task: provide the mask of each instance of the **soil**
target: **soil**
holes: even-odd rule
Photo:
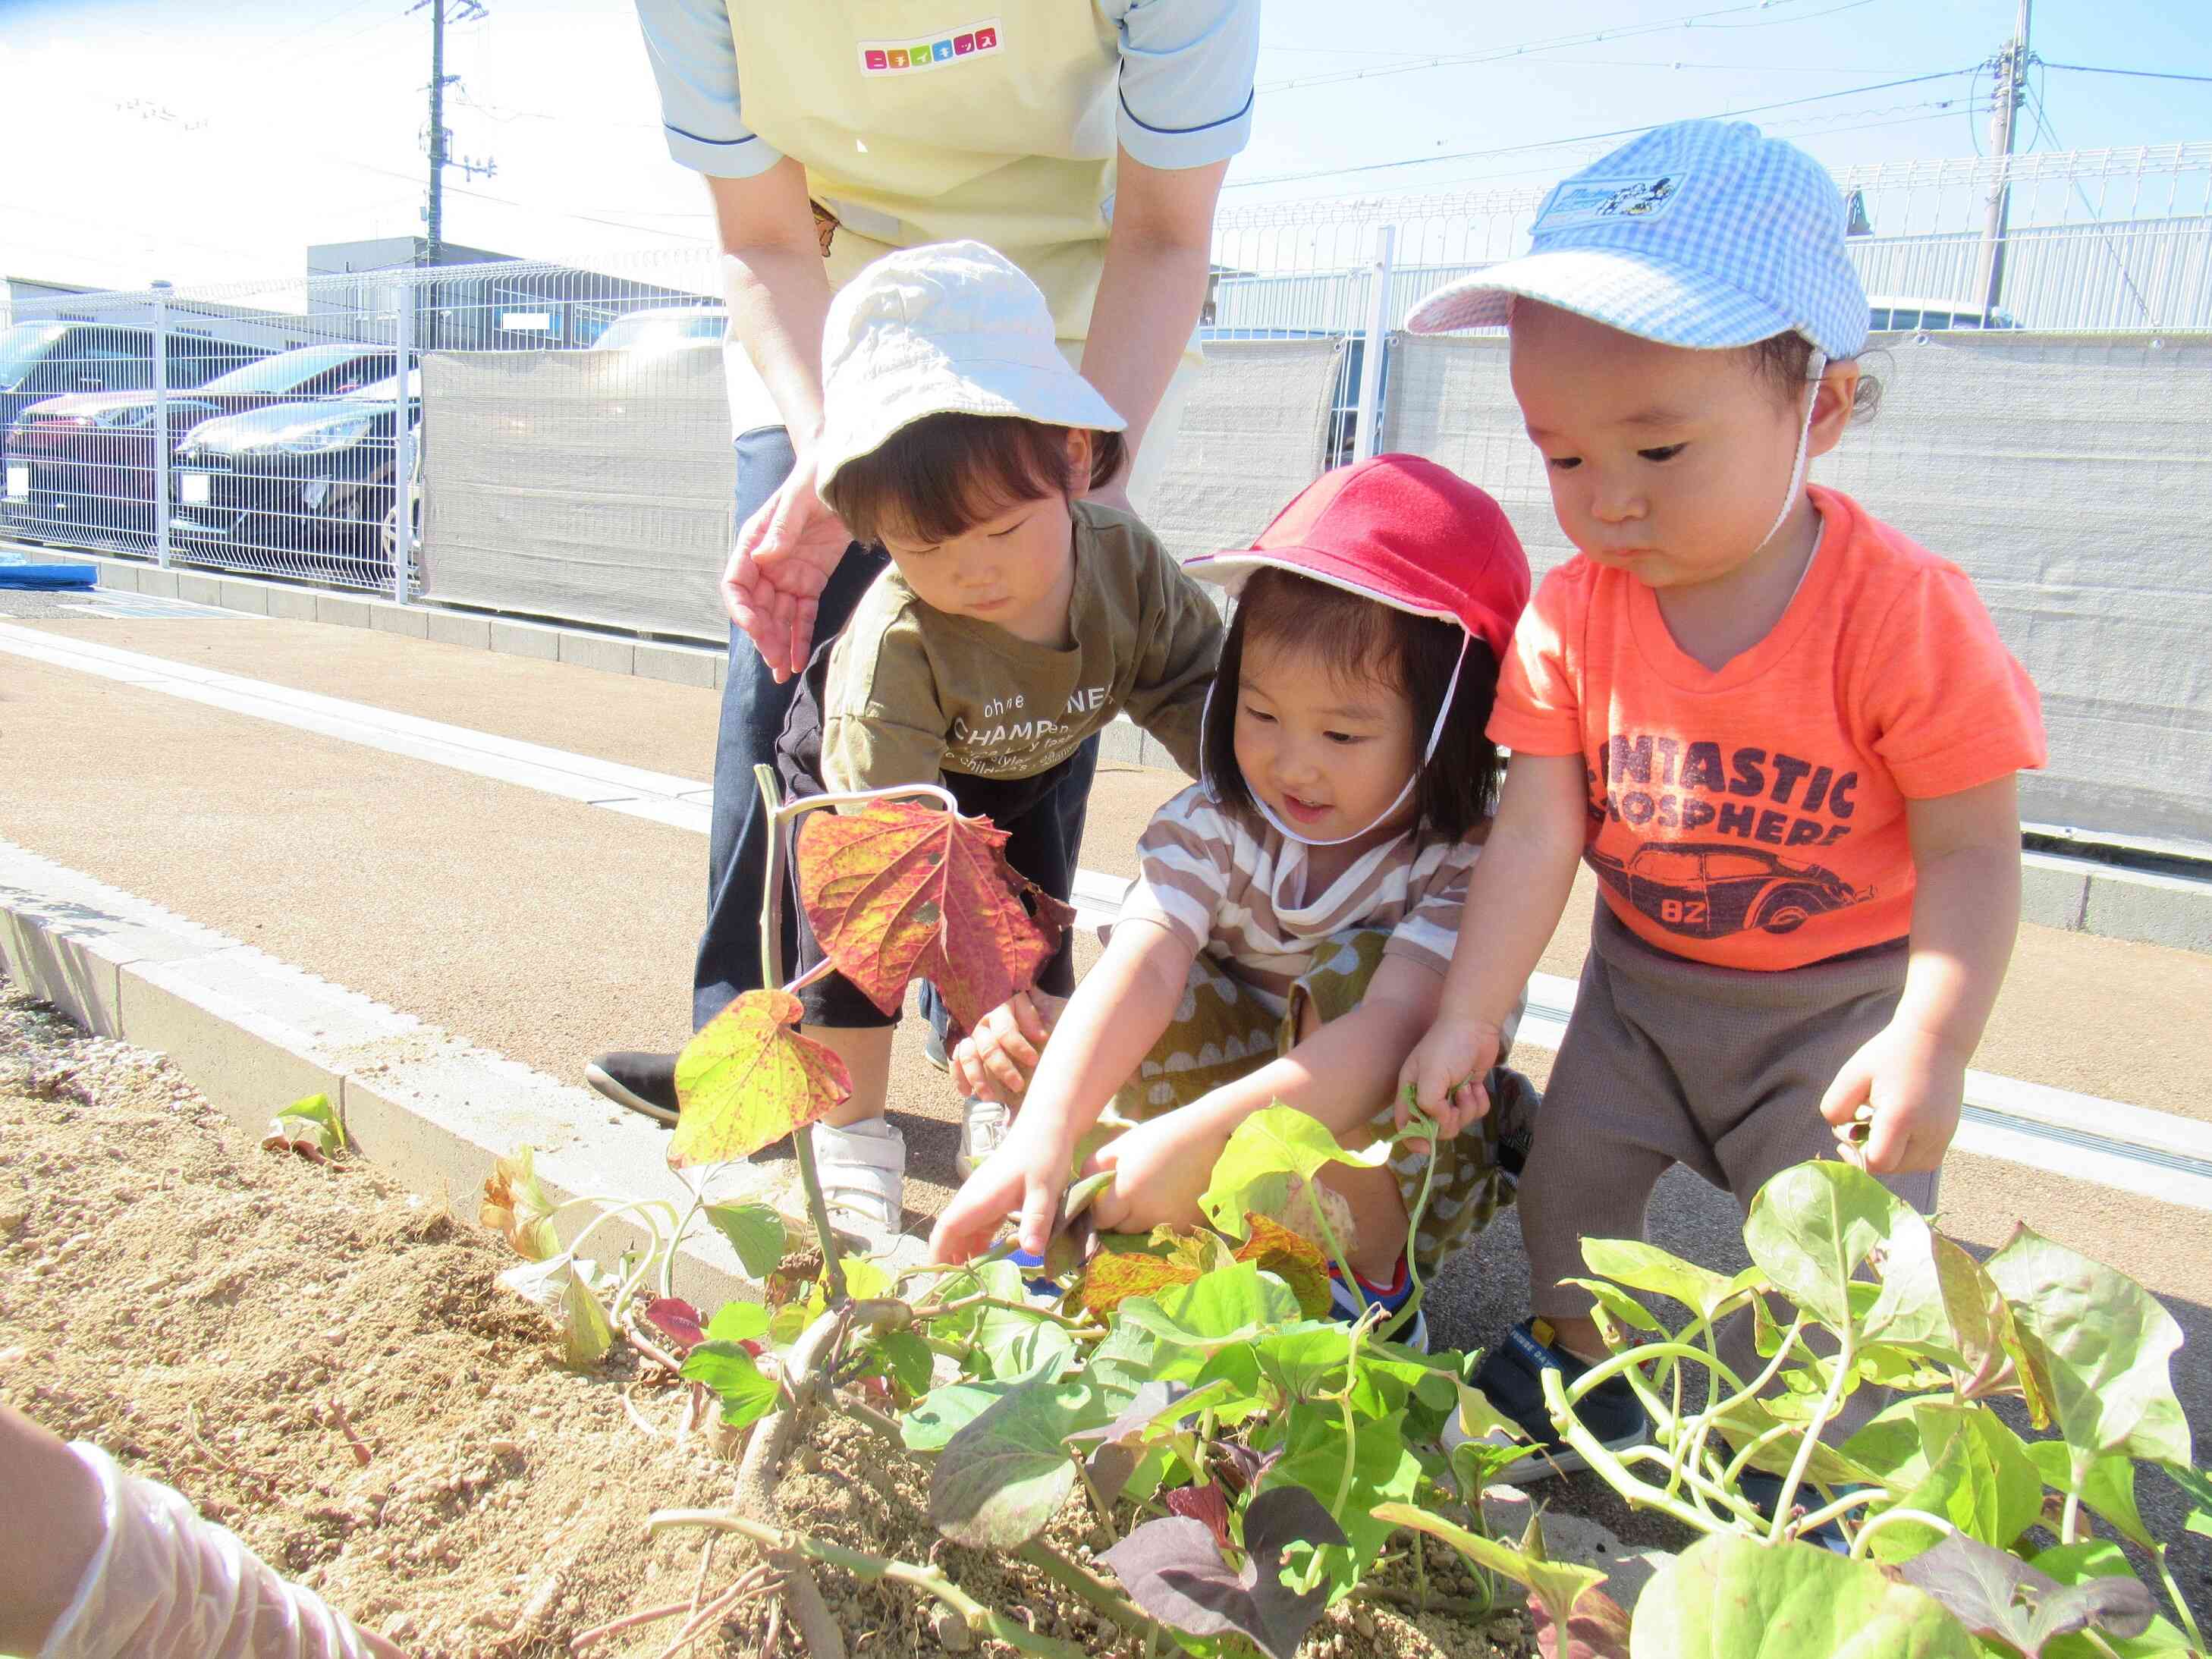
[[[568,1652],[576,1636],[639,1610],[694,1601],[702,1568],[698,1534],[645,1534],[650,1511],[726,1503],[733,1469],[700,1435],[678,1437],[683,1397],[623,1345],[589,1375],[564,1369],[547,1318],[494,1281],[515,1259],[493,1235],[350,1158],[327,1166],[261,1147],[156,1055],[87,1034],[0,980],[0,1398],[59,1434],[102,1443],[131,1472],[170,1484],[272,1563],[420,1659],[515,1659]],[[915,1465],[857,1425],[830,1419],[782,1483],[783,1522],[836,1544],[939,1565],[972,1595],[1096,1653],[1134,1656],[1143,1650],[1030,1569],[948,1545],[924,1519]],[[1301,1650],[1311,1659],[1498,1659],[1528,1651],[1523,1615],[1419,1615],[1363,1601],[1330,1613]],[[1011,1649],[968,1642],[917,1592],[817,1570],[854,1652],[893,1659]],[[761,1655],[769,1639],[770,1601],[752,1595],[686,1650],[697,1655]],[[666,1653],[683,1621],[672,1619],[613,1633],[587,1650],[617,1659]],[[1054,1524],[1055,1540],[1070,1554],[1102,1544],[1079,1500]],[[1459,1563],[1430,1549],[1430,1591],[1461,1598],[1479,1593]],[[707,1566],[708,1595],[746,1571],[751,1551],[729,1540]],[[1382,1587],[1412,1589],[1411,1565],[1401,1560],[1377,1575]]]

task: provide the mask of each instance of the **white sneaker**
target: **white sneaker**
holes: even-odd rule
[[[964,1182],[1001,1146],[1012,1125],[1011,1109],[1000,1102],[972,1097],[964,1101],[962,1139],[955,1161],[956,1172]]]
[[[901,1131],[884,1118],[876,1117],[842,1128],[817,1121],[811,1131],[817,1171],[831,1221],[869,1237],[872,1243],[885,1242],[900,1232],[903,1216],[902,1191],[907,1149]]]

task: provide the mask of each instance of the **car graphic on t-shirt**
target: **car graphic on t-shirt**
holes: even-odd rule
[[[1815,916],[1873,898],[1873,890],[1860,891],[1825,866],[1792,862],[1760,849],[1729,843],[1656,842],[1641,846],[1626,860],[1592,850],[1588,860],[1597,877],[1641,913],[1673,933],[1710,939],[1757,927],[1778,935],[1791,933]]]

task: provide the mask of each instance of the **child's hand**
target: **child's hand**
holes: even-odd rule
[[[1858,1123],[1864,1121],[1868,1133],[1857,1149],[1863,1168],[1877,1176],[1937,1170],[1957,1129],[1962,1108],[1966,1054],[1924,1029],[1891,1024],[1863,1045],[1843,1066],[1820,1101],[1820,1114],[1836,1130],[1840,1141],[1854,1142]],[[1869,1116],[1860,1120],[1861,1107],[1869,1108]]]
[[[1156,1225],[1187,1224],[1199,1218],[1199,1200],[1209,1184],[1213,1169],[1228,1137],[1197,1110],[1172,1110],[1132,1128],[1100,1149],[1085,1167],[1083,1175],[1112,1170],[1117,1178],[1095,1199],[1090,1213],[1099,1230],[1110,1231],[1146,1233]]]
[[[963,1093],[1014,1106],[1039,1062],[1040,1052],[1067,1000],[1034,990],[1018,994],[983,1017],[973,1032],[961,1041],[951,1055],[950,1072]]]
[[[1400,1096],[1394,1115],[1396,1125],[1402,1129],[1414,1118],[1411,1108],[1417,1103],[1425,1117],[1436,1122],[1440,1138],[1449,1139],[1488,1113],[1490,1103],[1484,1080],[1497,1062],[1503,1042],[1503,1031],[1493,1023],[1445,1018],[1431,1027],[1407,1060],[1400,1073]]]
[[[997,1151],[968,1179],[940,1215],[930,1239],[931,1260],[944,1263],[963,1263],[991,1247],[1008,1215],[1017,1215],[1020,1248],[1041,1255],[1049,1240],[1067,1179],[1072,1150],[1042,1132],[1024,1133],[1019,1121]]]

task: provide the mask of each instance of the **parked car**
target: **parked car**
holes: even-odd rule
[[[66,319],[21,322],[0,331],[0,453],[15,418],[29,405],[55,396],[74,393],[144,390],[154,386],[155,331],[149,328]],[[173,389],[191,389],[242,365],[270,355],[270,349],[178,330],[167,335],[166,381]]]
[[[656,351],[721,343],[727,330],[727,313],[723,307],[706,306],[669,306],[630,311],[617,318],[592,343],[593,350]]]
[[[1873,331],[1938,331],[1954,330],[2017,330],[2021,325],[2010,313],[1998,308],[1985,320],[1982,306],[1968,301],[1891,296],[1869,297],[1870,328]]]
[[[1824,866],[1795,863],[1759,848],[1728,842],[1652,842],[1638,848],[1627,860],[1593,853],[1589,860],[1596,876],[1642,913],[1671,932],[1701,939],[1721,938],[1754,927],[1778,934],[1791,933],[1814,916],[1872,898],[1872,890],[1860,891]]]
[[[155,441],[156,402],[150,391],[72,393],[32,404],[17,416],[8,445],[22,489],[9,493],[12,521],[35,532],[82,532],[143,539],[155,533],[153,506],[158,475]],[[173,455],[193,427],[216,416],[241,413],[282,402],[350,393],[396,372],[393,351],[357,343],[340,343],[288,350],[240,367],[169,398],[167,424]]]
[[[400,386],[396,374],[349,395],[272,406],[209,420],[194,428],[177,450],[172,473],[171,539],[190,556],[207,558],[229,568],[299,571],[302,555],[340,562],[354,577],[388,565],[383,537],[395,503],[395,404]],[[420,424],[420,369],[406,377],[410,429]]]

